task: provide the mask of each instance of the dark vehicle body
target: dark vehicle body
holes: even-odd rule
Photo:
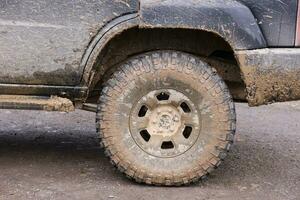
[[[131,68],[139,72],[146,62],[154,62],[157,55],[160,63],[168,62],[175,56],[179,64],[188,65],[198,59],[210,65],[226,84],[234,100],[246,102],[252,107],[270,103],[300,99],[300,0],[85,0],[13,0],[7,1],[1,0],[0,5],[0,107],[6,109],[33,109],[70,111],[76,108],[100,112],[101,105],[96,109],[97,99],[101,103],[100,91],[106,94],[108,85],[113,88],[114,82],[120,82],[128,76],[118,76],[117,70],[121,64],[127,70],[126,61],[133,57],[132,62],[136,62],[136,66]],[[187,183],[193,181],[184,179],[177,181],[141,178],[129,170],[126,174],[141,182],[170,185]],[[224,136],[229,145],[221,147],[224,151],[229,149],[236,128],[232,125],[228,130],[233,132]],[[235,118],[230,116],[236,113],[229,102],[229,109],[224,109],[233,125]],[[126,165],[109,154],[115,164],[121,163],[121,172]],[[220,153],[216,158],[213,165],[217,166],[222,157]],[[179,63],[177,55],[182,55],[185,60]],[[171,106],[177,117],[181,113]],[[165,51],[157,54],[147,53],[161,50]],[[175,90],[169,94],[180,95]],[[139,61],[136,56],[143,54]],[[101,121],[100,113],[96,122]],[[209,166],[203,171],[210,172]],[[220,82],[220,92],[223,86]],[[226,88],[225,93],[221,98],[226,97]],[[159,106],[166,110],[166,106]],[[107,147],[104,139],[103,145]],[[167,114],[163,120],[167,120]]]
[[[266,0],[262,1],[252,0],[197,0],[189,0],[185,1],[177,0],[160,1],[156,0],[114,0],[74,1],[14,0],[0,2],[1,15],[0,20],[0,71],[1,93],[6,94],[56,95],[70,98],[77,101],[84,101],[92,89],[89,84],[101,80],[103,69],[97,69],[95,54],[109,54],[104,52],[107,43],[120,33],[136,29],[134,35],[138,32],[155,32],[160,35],[159,30],[163,32],[175,30],[182,31],[201,31],[210,33],[221,38],[229,45],[237,60],[246,86],[249,104],[257,105],[274,101],[282,101],[300,98],[299,83],[299,53],[296,29],[297,25],[298,0]],[[166,44],[164,48],[175,48],[180,51],[180,46]],[[151,47],[143,47],[147,50],[159,48],[154,45]],[[182,40],[179,35],[175,40]],[[121,51],[116,54],[127,54]],[[201,51],[192,53],[203,54]],[[133,54],[140,50],[133,52],[127,52]],[[185,51],[191,51],[183,47]]]

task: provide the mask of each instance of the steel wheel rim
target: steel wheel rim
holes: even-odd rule
[[[150,92],[137,101],[137,102],[133,107],[130,114],[130,118],[129,122],[131,135],[137,145],[145,152],[156,157],[176,157],[188,151],[196,142],[200,133],[200,115],[194,103],[183,93],[173,89],[163,89],[161,90],[155,90]]]

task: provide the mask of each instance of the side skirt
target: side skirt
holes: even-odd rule
[[[247,90],[247,99],[250,106],[256,106],[269,103],[296,100],[300,100],[300,49],[296,48],[281,48],[275,49],[265,49],[236,51],[235,54],[238,61]]]
[[[0,95],[0,109],[11,109],[32,110],[38,110],[53,111],[70,112],[75,110],[73,103],[68,99],[55,96],[48,97],[46,96],[39,96],[19,95]]]
[[[83,102],[85,99],[88,91],[88,87],[67,86],[62,86],[40,85],[34,85],[12,84],[0,84],[0,95],[23,95],[44,96],[57,96],[69,99],[74,102]]]

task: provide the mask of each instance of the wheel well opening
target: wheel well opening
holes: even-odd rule
[[[190,53],[204,58],[210,65],[216,69],[219,74],[226,82],[235,100],[244,101],[246,100],[245,86],[241,76],[240,69],[235,59],[233,50],[230,46],[224,39],[213,33],[204,31],[188,29],[171,29],[163,28],[141,29],[137,27],[127,30],[116,36],[106,44],[98,56],[96,61],[93,67],[95,74],[90,87],[90,93],[87,102],[96,102],[99,96],[102,84],[106,81],[119,65],[128,58],[134,55],[149,51],[158,50],[175,50]]]

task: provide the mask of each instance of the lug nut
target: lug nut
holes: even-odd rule
[[[179,117],[177,116],[176,115],[173,119],[174,122],[178,122],[179,121]]]

